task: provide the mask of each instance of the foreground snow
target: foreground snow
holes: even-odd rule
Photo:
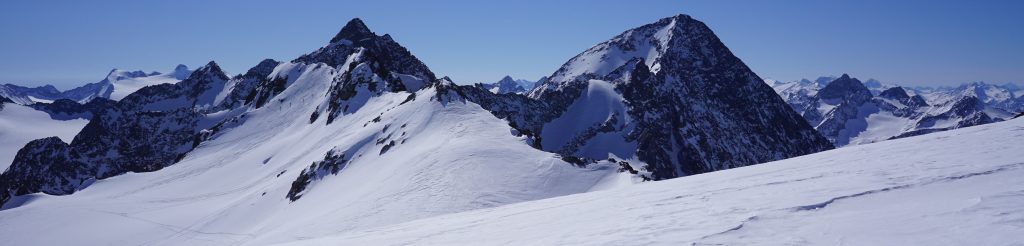
[[[1019,143],[1024,137],[1024,119],[1003,122],[872,144],[855,146],[759,165],[615,189],[561,197],[436,217],[399,224],[347,232],[330,237],[294,242],[289,245],[399,245],[414,244],[447,245],[499,244],[510,245],[646,245],[650,244],[739,245],[750,244],[827,245],[1014,245],[1024,241],[1024,148]]]
[[[67,120],[65,121],[52,119],[47,113],[29,107],[11,103],[6,103],[0,111],[0,171],[7,169],[14,159],[18,151],[30,141],[37,139],[56,136],[69,143],[74,137],[89,121],[82,119]]]

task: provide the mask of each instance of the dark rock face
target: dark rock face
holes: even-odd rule
[[[847,99],[853,101],[866,101],[872,97],[870,90],[862,84],[859,80],[852,78],[847,74],[843,74],[841,77],[831,82],[819,91],[817,95],[819,98],[826,99]]]
[[[105,98],[95,98],[87,103],[81,104],[75,101],[68,99],[58,99],[51,103],[36,103],[29,106],[37,110],[43,111],[49,114],[51,118],[58,120],[83,119],[92,119],[94,115],[99,114],[116,105],[116,102]]]
[[[87,180],[93,177],[94,170],[84,163],[70,155],[71,150],[69,145],[63,142],[58,137],[50,137],[31,141],[17,153],[14,163],[0,176],[0,200],[0,204],[6,203],[12,196],[41,192],[53,195],[62,195],[72,193]]]
[[[859,118],[860,107],[872,99],[872,95],[869,89],[858,80],[844,73],[841,77],[831,82],[819,91],[817,95],[818,100],[831,101],[835,107],[822,116],[822,121],[816,125],[816,129],[833,143],[837,145],[845,145],[847,140],[841,139],[842,132],[847,130],[847,122]],[[816,102],[815,105],[817,105],[822,102]]]
[[[906,100],[910,98],[910,97],[902,87],[893,87],[883,91],[878,95],[879,97],[891,99],[896,100]]]
[[[621,134],[623,141],[635,143],[635,155],[647,164],[646,168],[654,179],[664,179],[754,164],[831,149],[832,145],[794,112],[755,74],[730,52],[704,24],[685,15],[680,15],[627,31],[576,56],[524,97],[513,95],[495,95],[476,87],[461,87],[468,100],[478,103],[523,133],[534,137],[534,145],[545,150],[567,154],[581,155],[577,151],[597,134]],[[591,80],[608,81],[622,97],[627,109],[627,115],[613,115],[603,122],[598,122],[577,134],[564,146],[542,146],[540,139],[544,132],[565,130],[545,127],[545,123],[562,116],[589,86]],[[586,70],[594,63],[613,66],[609,69]],[[644,48],[658,54],[645,57],[627,55],[638,53],[648,55]]]
[[[13,101],[5,97],[1,96],[0,97],[0,109],[1,111],[4,107],[4,104],[9,103],[14,103]]]
[[[293,181],[290,190],[285,196],[292,201],[298,200],[302,195],[302,193],[312,181],[320,179],[327,175],[334,175],[344,168],[348,161],[345,157],[345,153],[331,149],[326,155],[323,160],[312,163],[308,168],[302,171],[295,181]]]
[[[327,115],[327,124],[332,123],[335,118],[343,114],[354,112],[371,96],[386,92],[415,91],[436,80],[435,75],[419,60],[406,49],[393,40],[389,35],[379,36],[370,31],[360,19],[353,19],[332,39],[330,44],[316,51],[297,58],[292,62],[311,64],[322,63],[345,72],[337,76],[328,92],[329,102],[326,108],[318,109],[311,118],[311,122],[321,115]]]
[[[913,107],[919,107],[928,106],[928,105],[924,98],[919,95],[910,96],[906,92],[902,87],[892,87],[881,92],[878,97],[894,100],[899,102],[905,105]]]
[[[285,79],[281,78],[276,78],[272,79],[268,76],[273,72],[274,68],[282,63],[271,59],[265,59],[245,73],[232,79],[234,82],[234,88],[223,102],[221,103],[220,108],[235,108],[244,105],[253,105],[254,108],[260,108],[271,98],[284,90],[286,86]]]

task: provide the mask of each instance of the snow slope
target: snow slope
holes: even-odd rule
[[[18,151],[30,141],[41,138],[56,136],[69,143],[74,137],[88,122],[88,120],[80,119],[68,120],[64,121],[52,119],[47,113],[25,106],[12,103],[5,103],[0,110],[0,170],[6,170],[13,160]]]
[[[409,92],[388,92],[368,98],[358,109],[335,118],[333,123],[325,124],[326,116],[310,122],[310,116],[322,102],[333,77],[344,72],[322,64],[311,65],[287,63],[278,66],[271,77],[288,77],[288,87],[260,109],[249,109],[236,121],[227,121],[226,128],[191,152],[180,162],[156,172],[127,174],[97,181],[87,188],[67,196],[29,195],[16,197],[12,206],[0,212],[0,238],[10,245],[224,245],[277,243],[328,235],[338,232],[391,224],[438,215],[588,191],[616,170],[617,164],[595,164],[583,168],[564,162],[555,155],[530,148],[523,138],[514,136],[507,124],[475,104],[455,99],[440,100],[435,87],[424,88],[411,96]],[[345,164],[337,174],[321,173],[303,190],[299,199],[292,201],[286,197],[297,176],[332,150],[344,153]],[[61,237],[37,237],[43,231]]]
[[[581,134],[596,125],[600,125],[613,118],[617,118],[613,127],[619,128],[631,122],[622,95],[615,92],[614,85],[606,81],[598,80],[589,80],[586,89],[582,91],[577,100],[572,103],[563,115],[545,124],[544,128],[560,130],[543,131],[541,136],[542,146],[553,149],[561,149],[577,135]],[[636,143],[627,142],[621,135],[613,133],[600,133],[596,138],[580,147],[579,153],[583,156],[601,159],[607,158],[611,154],[622,157],[630,157],[635,155]]]
[[[1024,139],[1024,119],[1003,122],[871,144],[853,146],[769,163],[614,189],[529,202],[436,217],[399,224],[345,232],[331,237],[293,242],[286,245],[471,245],[483,244],[498,245],[834,245],[1020,245],[1024,238],[1024,160],[1020,139]]]
[[[184,65],[179,65],[174,71],[166,74],[155,74],[149,75],[145,74],[137,75],[127,75],[131,72],[116,69],[110,72],[104,81],[109,83],[110,88],[104,91],[109,94],[108,98],[112,100],[119,100],[132,93],[144,87],[154,85],[169,83],[176,83],[187,77],[190,72]]]

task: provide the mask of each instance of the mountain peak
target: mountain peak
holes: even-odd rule
[[[210,69],[221,70],[221,69],[218,64],[214,61],[210,61],[205,65],[198,70],[208,70]]]
[[[110,71],[106,77],[107,79],[112,81],[115,80],[119,80],[127,78],[131,78],[144,77],[148,76],[148,74],[140,70],[134,71],[130,71],[118,69],[115,68]]]
[[[362,39],[368,38],[374,35],[361,19],[357,18],[354,18],[348,22],[330,42],[333,43],[343,40],[358,41]]]
[[[678,14],[673,16],[665,18],[666,19],[679,21],[694,20],[692,17],[686,14]]]
[[[866,87],[858,80],[856,78],[852,78],[847,74],[844,73],[840,78],[834,80],[828,84],[818,92],[818,96],[822,98],[837,98],[849,96],[849,95],[862,94],[866,93],[870,99],[870,90]]]
[[[194,79],[192,80],[201,79],[207,77],[215,77],[220,78],[227,81],[227,76],[223,70],[219,66],[215,61],[211,61],[203,66],[197,69],[191,73],[188,79]]]
[[[879,96],[885,98],[901,100],[910,98],[910,97],[902,87],[897,86],[885,90],[880,93]]]
[[[189,75],[193,72],[186,65],[180,64],[175,67],[175,68],[172,73],[172,74],[175,78],[179,80],[183,80],[189,77]]]

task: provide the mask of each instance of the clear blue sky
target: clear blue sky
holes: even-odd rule
[[[166,71],[181,63],[194,67],[214,59],[230,73],[241,73],[265,57],[287,61],[324,45],[350,18],[360,17],[378,34],[389,33],[428,65],[436,74],[449,76],[460,83],[497,80],[506,74],[531,80],[549,74],[574,55],[625,30],[675,14],[686,13],[708,24],[733,51],[762,77],[789,80],[822,75],[848,73],[856,77],[877,79],[908,85],[946,85],[972,81],[1003,82],[1024,82],[1024,1],[871,0],[853,1],[789,0],[785,1],[574,1],[554,0],[530,1],[230,1],[186,0],[178,1],[5,1],[0,4],[0,83],[35,85],[50,83],[62,89],[99,80],[112,68]]]

